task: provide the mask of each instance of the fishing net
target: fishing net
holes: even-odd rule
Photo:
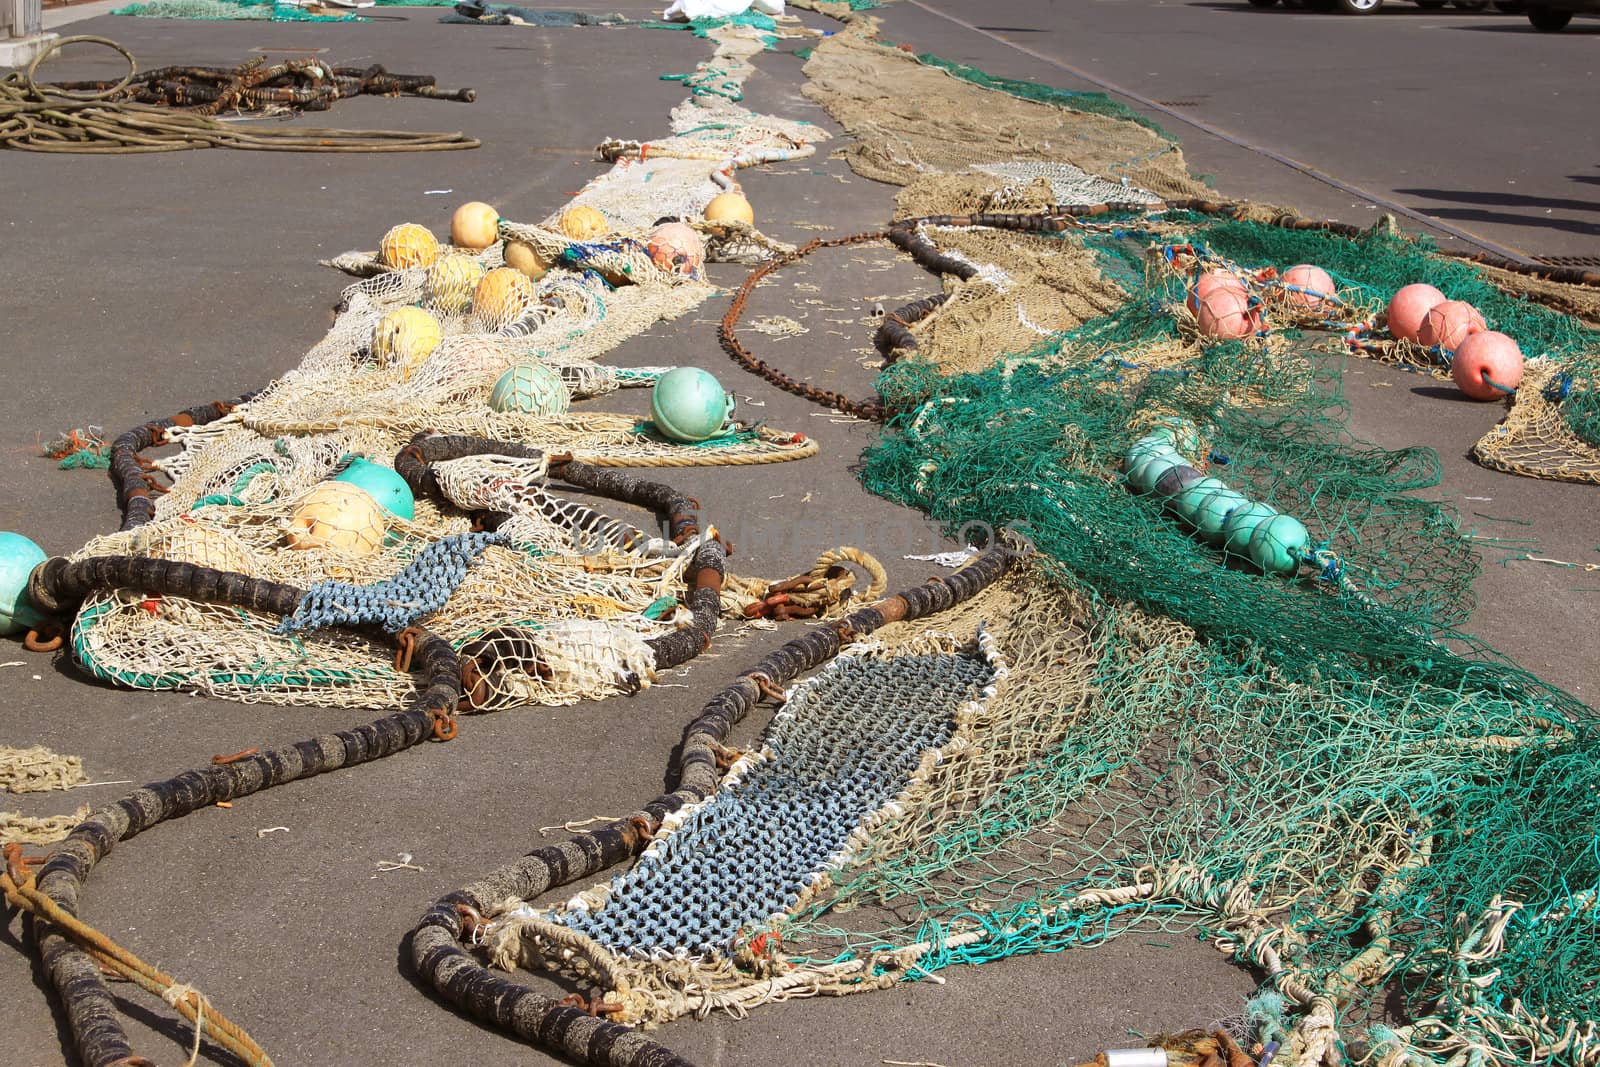
[[[99,591],[84,601],[66,638],[74,659],[97,678],[134,688],[193,690],[240,701],[390,708],[416,700],[418,683],[379,633],[360,633],[362,623],[393,633],[419,619],[484,668],[467,700],[476,711],[533,703],[555,705],[639,690],[655,677],[650,642],[691,625],[684,589],[687,571],[706,535],[674,542],[642,531],[655,520],[568,500],[550,483],[549,456],[595,466],[708,466],[781,462],[815,455],[816,442],[800,434],[735,421],[707,440],[688,444],[663,436],[647,418],[568,410],[568,401],[653,384],[669,367],[615,368],[599,361],[605,352],[652,325],[696,308],[714,289],[699,278],[657,266],[644,235],[662,214],[697,215],[740,167],[811,150],[812,127],[753,114],[720,94],[702,92],[674,112],[674,129],[700,131],[614,153],[615,167],[575,200],[604,212],[609,232],[585,242],[563,235],[558,214],[538,225],[500,221],[501,238],[531,245],[552,267],[535,282],[516,274],[502,292],[471,283],[504,266],[503,240],[482,251],[440,248],[451,268],[391,267],[379,253],[349,253],[334,263],[364,277],[344,290],[333,326],[294,369],[222,415],[163,427],[150,441],[179,447],[158,458],[139,458],[154,502],[147,521],[89,542],[73,558],[135,556],[189,563],[310,590],[296,618],[131,589]],[[474,454],[430,463],[427,476],[437,495],[416,494],[413,514],[388,514],[342,482],[357,464],[386,469],[418,441],[454,439],[506,441],[506,455]],[[561,379],[549,407],[495,406],[493,391],[507,371],[530,364],[552,369]],[[753,30],[729,28],[705,66],[738,83],[763,45]],[[706,230],[718,254],[759,257],[769,245],[756,230],[737,226]],[[765,595],[767,582],[732,576],[722,611],[736,618]],[[851,584],[830,572],[815,579],[817,609],[838,604]],[[101,451],[104,438],[91,432],[62,439],[71,455]],[[495,516],[493,534],[476,532],[485,515]],[[434,240],[419,231],[408,238],[422,248]]]
[[[969,173],[974,166],[1025,164],[1070,164],[1087,174],[1168,197],[1204,196],[1207,187],[1190,177],[1180,148],[1152,128],[1116,117],[1116,110],[1060,93],[1044,101],[992,90],[874,40],[870,22],[857,21],[817,45],[806,65],[806,95],[821,104],[856,140],[844,153],[853,170],[866,177],[901,185],[927,173]]]

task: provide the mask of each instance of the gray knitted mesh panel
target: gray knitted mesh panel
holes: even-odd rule
[[[572,910],[560,920],[614,952],[636,955],[725,954],[736,935],[793,909],[805,887],[814,883],[861,823],[905,789],[924,752],[949,742],[959,705],[974,699],[994,680],[993,668],[976,649],[959,653],[841,657],[819,675],[796,688],[764,739],[769,758],[756,763],[737,784],[723,788],[674,832],[663,837],[630,870],[613,880],[608,904],[597,912]]]
[[[1057,204],[1083,206],[1112,202],[1131,203],[1160,203],[1160,197],[1135,185],[1109,181],[1090,174],[1071,164],[1024,161],[1002,163],[972,164],[972,169],[996,177],[1005,178],[1023,185],[1041,176],[1051,185]]]

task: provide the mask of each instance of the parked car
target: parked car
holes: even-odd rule
[[[1575,14],[1600,15],[1600,0],[1524,0],[1529,21],[1535,29],[1544,32],[1559,32],[1567,26]]]
[[[1384,7],[1385,0],[1299,0],[1304,6],[1313,10],[1334,11],[1350,14],[1373,14]],[[1515,14],[1523,11],[1525,0],[1495,0],[1493,7],[1503,13]],[[1480,11],[1490,7],[1490,0],[1453,0],[1453,6],[1458,10],[1471,11]],[[1414,0],[1418,7],[1428,10],[1444,9],[1452,0]],[[1248,0],[1251,5],[1260,8],[1269,8],[1276,5],[1280,0]],[[1588,2],[1588,0],[1573,0],[1573,2]],[[1287,6],[1292,0],[1284,0]]]

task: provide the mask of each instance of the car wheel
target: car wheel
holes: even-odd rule
[[[1342,13],[1363,15],[1376,13],[1383,5],[1383,0],[1338,0],[1337,6]]]
[[[1248,0],[1251,6],[1259,8],[1269,8],[1275,6],[1279,0]]]
[[[1570,23],[1573,15],[1569,12],[1538,8],[1528,11],[1528,20],[1535,29],[1541,32],[1559,32]]]

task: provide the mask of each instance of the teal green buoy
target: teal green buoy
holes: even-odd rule
[[[34,568],[47,559],[46,553],[31,540],[19,534],[0,531],[0,635],[11,635],[36,626],[44,621],[44,617],[35,610],[27,598],[27,585]]]
[[[1183,458],[1170,450],[1166,452],[1146,453],[1142,454],[1137,463],[1128,468],[1127,481],[1140,493],[1149,493],[1153,491],[1156,483],[1166,472],[1176,466],[1185,464]]]
[[[696,443],[716,436],[722,432],[733,416],[735,400],[708,371],[693,367],[678,367],[664,374],[653,387],[651,398],[651,417],[657,429],[668,438],[685,443]]]
[[[392,469],[357,456],[341,471],[330,479],[351,484],[365,491],[388,513],[407,522],[413,521],[415,516],[415,503],[412,491],[402,477]]]
[[[1226,484],[1214,477],[1206,476],[1192,482],[1170,498],[1168,504],[1180,518],[1190,526],[1194,526],[1199,508],[1208,498],[1219,491],[1228,490]]]
[[[1197,534],[1212,544],[1222,543],[1225,523],[1232,513],[1248,505],[1249,501],[1243,494],[1225,486],[1204,497],[1195,508],[1191,521]]]
[[[565,413],[570,407],[570,395],[558,372],[542,363],[521,363],[510,368],[497,380],[491,392],[489,402],[494,410],[502,412],[518,412],[537,415],[552,415]]]
[[[1252,534],[1248,546],[1248,554],[1253,563],[1265,573],[1280,576],[1289,576],[1295,573],[1310,550],[1311,541],[1309,533],[1303,524],[1292,516],[1280,514],[1259,522]]]
[[[1152,456],[1163,455],[1169,456],[1182,460],[1182,456],[1176,451],[1170,441],[1165,436],[1147,435],[1130,446],[1124,458],[1124,471],[1130,471],[1141,462]]]
[[[1222,548],[1225,553],[1247,559],[1249,558],[1248,546],[1255,529],[1264,521],[1278,515],[1278,510],[1263,502],[1250,502],[1228,514],[1222,530]]]

